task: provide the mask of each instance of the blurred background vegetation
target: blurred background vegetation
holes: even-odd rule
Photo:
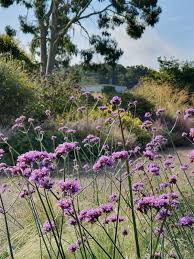
[[[35,119],[38,124],[42,125],[51,131],[47,142],[50,143],[50,135],[57,134],[57,129],[60,125],[69,123],[69,127],[79,129],[78,140],[86,136],[87,131],[84,126],[84,120],[83,115],[79,115],[72,117],[72,105],[69,101],[70,96],[80,97],[81,95],[81,86],[86,85],[108,84],[126,86],[128,90],[124,93],[115,93],[111,88],[100,93],[104,100],[98,101],[98,105],[102,105],[106,103],[108,99],[115,95],[121,96],[123,101],[122,104],[124,108],[127,108],[129,101],[138,101],[135,118],[128,118],[126,122],[126,129],[133,125],[130,142],[132,146],[136,143],[144,144],[149,137],[146,131],[140,130],[141,121],[145,120],[144,115],[148,111],[153,112],[158,108],[164,107],[167,111],[166,115],[169,126],[173,125],[177,110],[183,110],[190,106],[194,105],[194,68],[192,62],[184,62],[174,59],[169,60],[160,58],[158,59],[159,67],[158,71],[142,66],[125,67],[119,64],[115,64],[113,74],[113,67],[109,64],[104,63],[100,64],[84,65],[83,64],[71,66],[67,65],[56,70],[50,75],[44,77],[40,74],[39,66],[20,46],[13,36],[5,35],[0,35],[0,103],[1,107],[0,114],[0,125],[3,132],[8,132],[16,117],[22,114]],[[188,126],[181,118],[175,129],[174,138],[178,146],[186,144],[181,136],[180,130],[187,130]],[[95,108],[90,115],[90,131],[98,135],[96,127],[101,116],[99,109]],[[15,136],[11,135],[12,141],[19,143],[23,142],[22,146],[27,150],[27,140],[23,139],[22,140],[17,132]],[[96,104],[96,95],[89,100],[89,110]],[[48,118],[45,114],[45,110],[50,110],[52,114],[52,121],[48,122]],[[80,106],[86,105],[85,98],[81,97],[79,104]],[[115,141],[119,141],[120,137],[115,135],[114,137]],[[74,110],[78,108],[75,105]]]

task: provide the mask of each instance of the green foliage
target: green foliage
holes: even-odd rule
[[[136,94],[136,91],[132,92],[130,91],[125,92],[127,93],[118,93],[116,94],[122,98],[122,107],[126,109],[128,108],[129,101],[130,102],[137,101],[137,105],[135,109],[134,108],[133,106],[130,110],[133,114],[135,111],[135,116],[139,117],[141,119],[145,113],[145,112],[149,111],[151,112],[154,110],[155,106],[146,96]],[[110,93],[106,95],[107,99],[111,99],[115,94],[116,93]]]
[[[124,1],[110,0],[106,1],[98,0],[98,4],[93,6],[92,1],[81,0],[75,0],[68,4],[64,1],[55,1],[45,0],[41,1],[33,0],[30,1],[26,0],[0,0],[0,6],[8,7],[14,4],[20,4],[31,10],[34,14],[35,18],[33,22],[29,22],[27,14],[21,15],[19,17],[21,28],[24,33],[29,33],[33,35],[32,44],[33,53],[40,54],[41,72],[44,74],[49,74],[57,67],[68,63],[69,59],[73,54],[77,54],[77,50],[72,41],[71,31],[74,25],[78,26],[88,39],[91,47],[89,50],[79,52],[83,55],[84,60],[87,64],[91,62],[94,52],[101,55],[106,63],[114,66],[119,59],[123,52],[118,46],[114,39],[111,39],[111,31],[120,26],[125,25],[127,34],[134,39],[140,38],[148,26],[153,26],[158,22],[161,9],[158,5],[158,0],[152,0],[138,1],[134,0],[128,2]],[[90,36],[84,21],[94,18],[94,20],[100,33],[100,34]],[[73,33],[77,33],[75,29]]]
[[[22,69],[18,63],[14,61],[6,61],[2,57],[0,60],[0,108],[1,106],[0,113],[0,125],[10,123],[11,119],[12,119],[26,112],[29,104],[33,103],[34,98],[33,93],[33,89],[34,85],[30,81],[26,73]]]
[[[22,64],[24,67],[25,68],[31,69],[33,66],[32,62],[30,59],[23,50],[19,47],[17,42],[11,37],[8,35],[0,35],[0,54],[7,57],[9,59],[15,59],[22,62]]]
[[[16,30],[11,27],[12,26],[7,25],[5,28],[5,30],[6,34],[10,37],[12,37],[16,36]]]
[[[193,62],[184,61],[182,62],[176,59],[172,59],[168,60],[165,58],[163,59],[159,58],[158,60],[160,67],[159,72],[155,71],[152,71],[146,79],[148,82],[151,78],[151,80],[155,80],[158,83],[162,84],[166,82],[167,83],[171,83],[169,84],[174,85],[174,88],[182,89],[187,88],[192,93],[194,89],[194,69]]]
[[[56,72],[51,75],[44,80],[40,78],[39,82],[36,87],[36,96],[38,100],[36,111],[40,116],[44,115],[42,114],[45,110],[49,109],[54,116],[61,115],[63,114],[65,110],[68,111],[71,104],[69,101],[69,97],[73,95],[77,95],[79,91],[78,84],[77,86],[78,78],[76,74],[77,73],[69,72],[64,73],[58,72]]]

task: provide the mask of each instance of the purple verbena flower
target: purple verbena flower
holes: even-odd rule
[[[113,202],[114,203],[118,201],[119,198],[118,195],[119,194],[113,193],[109,196],[109,202]]]
[[[55,225],[53,221],[49,222],[47,219],[43,225],[43,229],[45,233],[46,233],[50,232],[54,227],[55,229]]]
[[[136,192],[144,189],[144,183],[142,182],[137,182],[132,185],[132,190]]]
[[[121,98],[117,96],[114,96],[110,102],[112,105],[117,105],[118,107],[121,103]]]
[[[112,203],[108,203],[106,204],[102,204],[100,207],[101,210],[102,208],[102,212],[107,213],[109,213],[113,211],[113,204]]]
[[[128,152],[129,151],[122,150],[124,151],[113,152],[112,155],[113,160],[123,159],[127,159],[129,155]]]
[[[113,165],[113,161],[111,157],[103,155],[103,156],[100,157],[96,162],[93,167],[94,172],[96,172],[100,171],[103,167],[107,166],[111,167]]]
[[[194,217],[192,215],[189,215],[185,216],[181,218],[180,217],[179,224],[184,227],[185,226],[192,226],[194,223]]]
[[[155,164],[156,163],[152,163],[148,165],[148,171],[151,173],[156,176],[160,175],[160,169],[159,165]]]
[[[78,245],[76,244],[72,244],[68,246],[68,251],[72,253],[75,253],[77,251],[78,247]]]
[[[76,148],[78,144],[78,142],[65,142],[62,144],[58,145],[58,146],[55,150],[56,157],[57,155],[58,157],[64,155],[68,154],[68,153]]]
[[[77,179],[67,179],[64,181],[61,180],[61,182],[60,180],[58,184],[60,189],[61,189],[61,191],[69,195],[72,195],[80,191],[81,188],[80,183]]]

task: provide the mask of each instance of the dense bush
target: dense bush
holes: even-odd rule
[[[155,107],[155,104],[153,103],[148,99],[147,100],[147,96],[143,96],[143,95],[136,94],[136,91],[132,92],[133,91],[128,91],[124,93],[117,93],[118,96],[122,98],[122,104],[125,109],[127,109],[127,108],[133,101],[137,101],[138,105],[134,108],[133,104],[132,107],[130,109],[131,111],[136,113],[136,117],[137,116],[140,118],[142,118],[145,112],[148,111],[153,111]],[[114,95],[113,91],[112,93],[107,94],[106,92],[107,99],[112,98]]]
[[[34,66],[31,60],[24,51],[20,48],[18,44],[14,39],[14,38],[7,35],[0,35],[0,54],[7,57],[7,59],[14,59],[22,62],[22,63],[25,68],[32,69]]]
[[[65,73],[59,72],[57,72],[43,79],[41,78],[36,81],[38,81],[36,89],[36,94],[38,101],[37,107],[36,108],[37,111],[36,114],[37,117],[40,112],[39,116],[43,116],[42,111],[49,109],[51,112],[55,117],[60,116],[64,113],[65,110],[68,111],[71,105],[69,101],[70,96],[76,96],[79,94],[78,79],[75,74],[70,72]]]
[[[0,113],[0,125],[10,123],[11,119],[23,113],[27,110],[28,105],[30,105],[33,101],[33,92],[34,84],[30,80],[28,76],[22,69],[20,65],[15,61],[8,61],[6,62],[4,58],[0,58],[0,108],[1,106]]]

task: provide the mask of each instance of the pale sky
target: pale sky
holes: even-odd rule
[[[112,33],[112,37],[116,39],[120,47],[124,50],[124,54],[118,63],[128,66],[133,65],[138,65],[142,64],[148,67],[157,68],[157,57],[162,56],[171,57],[175,57],[182,60],[194,60],[194,0],[158,0],[163,11],[160,17],[159,23],[153,28],[148,28],[141,39],[137,40],[134,40],[127,36],[123,27],[116,30]],[[23,47],[28,48],[30,37],[21,33],[19,29],[18,15],[25,11],[19,6],[14,6],[8,9],[4,9],[0,8],[0,33],[3,33],[5,25],[10,25],[17,30],[17,37],[20,41]],[[87,41],[79,32],[75,33],[74,40],[76,44],[79,44],[79,48],[86,48],[88,45]],[[89,20],[86,24],[89,31],[94,33],[96,30],[96,25]],[[80,60],[74,59],[73,58],[73,63]]]

